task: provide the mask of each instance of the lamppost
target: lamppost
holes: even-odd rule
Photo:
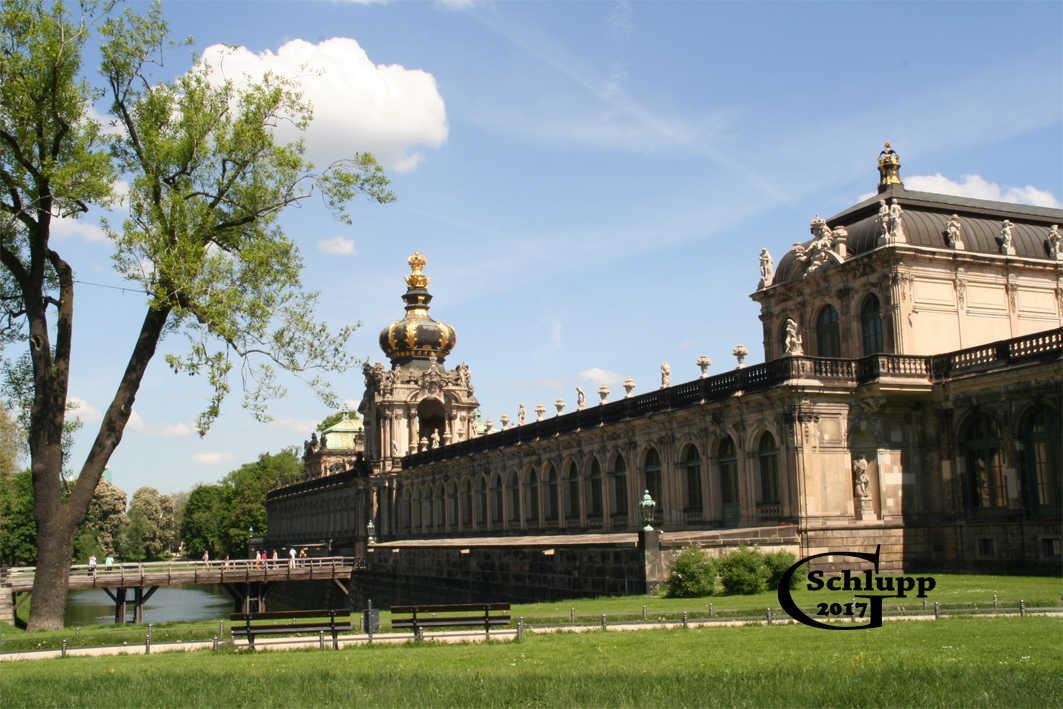
[[[369,520],[366,527],[367,533],[367,543],[371,545],[375,544],[375,526],[372,520]]]
[[[651,496],[648,490],[645,490],[639,505],[642,515],[644,525],[643,532],[650,532],[654,531],[653,524],[653,520],[656,503]]]

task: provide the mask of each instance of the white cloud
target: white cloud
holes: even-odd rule
[[[625,377],[613,371],[595,367],[583,370],[578,373],[578,378],[590,381],[598,385],[613,385],[621,383]]]
[[[318,421],[287,418],[276,419],[267,423],[270,427],[294,432],[300,435],[308,435],[316,429]]]
[[[317,244],[319,251],[327,254],[336,255],[355,255],[357,252],[353,241],[339,236],[329,239],[319,240]]]
[[[465,10],[483,4],[481,0],[435,0],[435,5],[444,9],[457,10]]]
[[[348,411],[352,412],[356,412],[360,405],[360,401],[353,399],[348,399],[343,402],[342,409]]]
[[[371,151],[388,169],[411,170],[421,158],[415,148],[421,146],[438,148],[446,142],[448,134],[445,106],[432,74],[418,69],[408,69],[400,65],[376,65],[353,38],[335,37],[315,44],[299,39],[286,42],[275,52],[255,53],[245,48],[215,44],[204,50],[203,62],[214,70],[217,77],[239,81],[243,78],[260,79],[267,71],[296,81],[314,110],[314,119],[304,136],[310,157],[323,164],[362,151]],[[281,140],[291,140],[299,135],[295,129],[285,124],[279,129]]]
[[[95,406],[81,398],[74,396],[70,396],[67,400],[68,406],[72,408],[68,413],[68,417],[80,419],[83,423],[90,423],[100,421],[102,417],[101,412]]]
[[[224,462],[233,458],[232,454],[221,452],[205,452],[201,453],[195,453],[191,456],[196,462],[207,465],[212,465]]]
[[[137,411],[133,408],[127,423],[127,429],[134,431],[141,432],[145,431],[147,427],[144,421]]]
[[[72,239],[82,239],[91,243],[105,243],[109,240],[105,231],[97,225],[84,220],[67,217],[53,217],[51,224],[51,232],[53,236],[61,240]]]
[[[182,422],[178,422],[178,423],[166,426],[159,430],[158,435],[165,437],[180,437],[193,435],[195,431],[192,427]]]
[[[906,188],[916,190],[988,200],[1019,203],[1045,207],[1061,207],[1060,203],[1053,194],[1030,185],[1019,187],[1002,186],[997,183],[989,181],[977,174],[968,174],[961,177],[960,181],[955,181],[939,173],[932,175],[903,177]]]

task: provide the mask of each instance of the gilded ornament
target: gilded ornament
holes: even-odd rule
[[[411,274],[405,277],[405,281],[410,288],[427,288],[429,282],[429,278],[423,274],[423,269],[426,264],[426,259],[419,251],[415,251],[408,259],[408,263],[411,269]]]
[[[416,340],[417,322],[407,322],[405,328],[405,339],[406,347],[412,350],[416,344]]]

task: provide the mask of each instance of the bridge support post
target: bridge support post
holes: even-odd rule
[[[115,625],[124,625],[126,621],[126,598],[127,590],[124,586],[116,588],[112,597],[115,603]]]

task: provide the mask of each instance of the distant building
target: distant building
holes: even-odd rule
[[[454,327],[429,319],[423,256],[411,256],[405,318],[384,329],[380,343],[392,366],[365,367],[366,476],[299,484],[270,494],[270,533],[287,542],[313,537],[341,539],[362,553],[371,519],[376,539],[367,578],[400,580],[409,589],[455,575],[447,549],[458,543],[491,559],[464,572],[466,585],[515,596],[521,583],[534,585],[533,597],[639,589],[658,583],[667,557],[685,542],[721,549],[741,542],[786,547],[803,554],[882,547],[885,568],[1060,569],[1063,469],[1063,211],[905,190],[898,155],[888,145],[879,156],[879,192],[829,219],[813,218],[810,237],[792,245],[776,267],[767,248],[760,252],[760,280],[752,296],[761,306],[766,363],[742,367],[744,348],[736,348],[740,368],[709,377],[707,357],[698,359],[701,376],[672,386],[670,366],[663,364],[661,387],[639,395],[602,391],[598,400],[545,405],[479,432],[469,367],[444,368],[456,338]],[[647,490],[655,501],[662,557],[655,562],[625,557],[640,520],[639,500]],[[315,509],[337,494],[337,485],[348,491],[351,508],[338,515],[292,515],[289,508]],[[609,548],[625,560],[595,582],[585,563],[602,569]],[[543,544],[567,553],[540,558]]]

